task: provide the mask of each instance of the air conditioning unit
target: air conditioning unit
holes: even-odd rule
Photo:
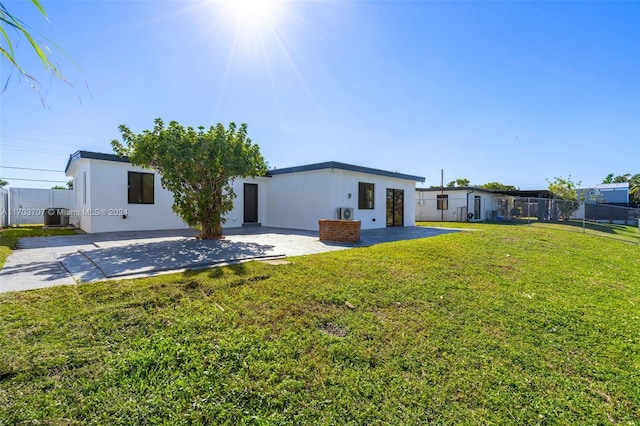
[[[47,208],[44,212],[44,226],[69,226],[69,210],[64,208]]]
[[[339,208],[338,211],[338,219],[341,220],[352,220],[354,215],[354,209],[352,208]]]

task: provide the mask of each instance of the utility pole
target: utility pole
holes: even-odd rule
[[[443,169],[441,169],[441,198],[440,202],[441,212],[441,222],[444,222],[444,211],[443,207],[444,203],[444,186]]]

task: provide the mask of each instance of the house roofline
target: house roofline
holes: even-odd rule
[[[72,154],[71,154],[65,168],[65,174],[67,173],[72,162],[83,158],[86,159],[92,159],[108,161],[120,162],[129,163],[128,157],[122,157],[115,154],[111,154],[80,150],[79,150]]]
[[[424,183],[425,179],[424,177],[405,174],[378,169],[354,165],[333,161],[317,163],[307,165],[268,170],[266,176],[272,176],[300,172],[330,169],[336,169],[371,174],[402,179],[411,180]]]
[[[425,181],[424,177],[417,176],[382,170],[332,161],[278,169],[268,170],[264,177],[271,177],[277,175],[316,170],[329,169],[337,169],[365,173],[410,180],[421,182]],[[70,155],[69,159],[65,168],[66,174],[72,162],[81,159],[93,159],[107,161],[121,162],[128,163],[129,161],[128,156],[121,157],[115,154],[110,154],[80,150]]]
[[[448,187],[416,188],[416,192],[441,192],[444,188],[444,191],[467,191],[465,192],[474,191],[483,192],[493,194],[501,194],[518,197],[541,198],[552,198],[553,194],[547,189],[541,190],[493,190],[477,187],[470,186],[468,187]]]
[[[425,192],[439,192],[443,190],[448,191],[478,191],[490,193],[494,193],[496,192],[500,193],[504,193],[504,191],[498,191],[485,189],[480,187],[467,186],[465,187],[438,187],[420,188],[416,188],[416,191]]]
[[[629,186],[629,182],[618,182],[620,183],[600,184],[596,184],[593,189],[602,190],[628,190],[630,185]]]

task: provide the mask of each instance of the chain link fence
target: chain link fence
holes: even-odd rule
[[[543,224],[561,230],[596,234],[636,243],[640,243],[640,208],[590,202],[564,200],[544,198],[512,197],[497,197],[493,194],[480,194],[471,192],[465,196],[445,196],[432,193],[420,194],[416,203],[416,221],[443,221],[472,222],[478,221],[503,222],[532,225]]]
[[[550,199],[514,198],[511,220],[518,222],[530,224],[544,223],[555,224],[557,229],[594,234],[640,244],[640,208],[585,202]]]

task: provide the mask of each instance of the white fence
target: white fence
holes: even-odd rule
[[[73,190],[44,189],[22,188],[9,188],[8,205],[8,225],[13,226],[31,224],[43,224],[46,210],[50,208],[61,209],[73,209]]]
[[[8,190],[6,189],[0,188],[0,229],[8,226],[8,216],[9,211],[8,194]]]

